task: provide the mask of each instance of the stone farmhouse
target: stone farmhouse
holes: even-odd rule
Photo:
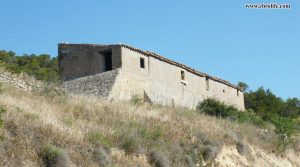
[[[173,61],[151,52],[142,50],[123,44],[104,45],[92,44],[75,44],[59,43],[58,46],[59,71],[63,86],[68,90],[74,93],[80,93],[94,95],[116,100],[129,100],[134,96],[140,96],[147,102],[172,106],[181,106],[193,108],[200,102],[207,98],[215,98],[228,104],[236,106],[240,109],[244,109],[244,99],[243,92],[236,86],[226,81],[198,71],[187,66]]]

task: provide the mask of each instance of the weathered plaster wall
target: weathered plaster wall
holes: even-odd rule
[[[170,105],[174,104],[189,107],[194,107],[202,100],[209,97],[213,97],[225,102],[225,103],[234,105],[240,109],[244,109],[244,101],[243,94],[241,91],[237,96],[237,89],[233,88],[222,83],[211,80],[209,80],[209,90],[206,89],[206,81],[205,77],[201,77],[192,73],[185,71],[185,80],[186,84],[181,82],[181,72],[182,68],[172,65],[157,59],[150,56],[146,56],[138,52],[122,47],[122,60],[123,64],[122,69],[122,75],[124,87],[124,97],[130,97],[134,94],[146,92],[153,102],[167,104],[165,105]],[[139,62],[142,56],[145,60],[145,69],[141,68]]]
[[[112,50],[112,70],[122,67],[121,58],[121,50],[119,45],[101,45],[79,44],[65,44],[63,43],[58,45],[58,48],[60,76],[62,81],[73,79],[85,76],[96,74],[104,71],[105,67],[104,66],[104,61],[103,56],[100,52],[104,50]]]

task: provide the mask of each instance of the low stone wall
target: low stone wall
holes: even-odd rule
[[[116,78],[118,74],[118,69],[110,71],[84,77],[72,80],[66,81],[62,83],[62,87],[68,91],[69,92],[79,94],[94,95],[104,97],[108,97],[110,94]]]

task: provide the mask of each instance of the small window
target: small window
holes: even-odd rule
[[[184,82],[185,78],[185,73],[182,69],[181,72],[181,80],[183,80]]]
[[[145,63],[144,58],[140,58],[140,68],[145,68]]]
[[[209,90],[209,78],[208,77],[204,78],[206,79],[206,89]]]
[[[223,93],[225,93],[225,89],[223,89]]]
[[[239,96],[239,90],[237,88],[237,96]]]

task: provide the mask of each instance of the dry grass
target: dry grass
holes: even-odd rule
[[[41,154],[44,147],[48,144],[64,149],[69,159],[70,166],[100,166],[99,157],[95,156],[95,152],[99,152],[98,148],[102,148],[100,159],[107,158],[112,166],[149,166],[148,161],[146,156],[153,150],[157,150],[165,154],[162,160],[171,162],[172,166],[187,166],[185,157],[190,157],[195,147],[200,143],[211,141],[224,145],[237,144],[238,140],[242,140],[254,146],[265,150],[269,152],[276,149],[276,137],[271,131],[267,133],[256,127],[249,124],[238,124],[227,120],[219,119],[182,108],[176,108],[146,105],[135,105],[124,102],[112,102],[93,97],[89,97],[61,94],[53,96],[53,89],[46,92],[27,92],[10,87],[6,85],[0,97],[0,105],[6,106],[7,110],[3,117],[4,121],[2,132],[4,139],[1,143],[0,152],[0,166],[40,166],[43,164]]]

